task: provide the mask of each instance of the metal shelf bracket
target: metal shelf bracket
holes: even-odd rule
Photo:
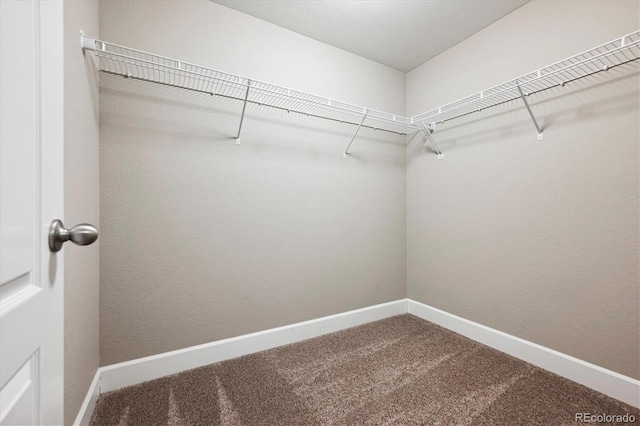
[[[426,136],[426,139],[429,140],[431,147],[435,151],[437,155],[437,159],[444,159],[444,154],[436,142],[431,133],[435,130],[435,124],[431,123],[425,125],[421,120],[419,123],[422,129]]]
[[[516,84],[521,97],[537,130],[537,137],[538,141],[543,139],[543,135],[542,131],[535,118],[523,92],[520,86],[520,84]]]
[[[368,114],[368,110],[364,109],[364,114],[361,121],[358,126],[350,142],[347,147],[343,153],[343,158],[347,158],[349,148],[350,148],[356,137],[365,120],[366,119]]]
[[[238,132],[236,138],[235,137],[236,144],[240,144],[240,137],[244,118],[250,89],[251,81],[252,80],[247,80],[247,85],[244,99],[242,111],[239,126]]]

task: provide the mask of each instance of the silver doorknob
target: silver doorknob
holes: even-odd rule
[[[66,229],[62,221],[56,218],[51,224],[49,232],[49,247],[52,252],[57,252],[61,250],[63,245],[66,241],[71,241],[78,245],[90,245],[98,239],[98,230],[92,225],[84,223],[76,225],[70,229]]]

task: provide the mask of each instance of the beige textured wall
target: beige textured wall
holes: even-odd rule
[[[99,159],[98,92],[97,75],[89,60],[85,61],[80,45],[80,29],[93,36],[98,35],[98,1],[69,1],[64,3],[65,45],[64,71],[65,85],[65,104],[64,108],[65,146],[64,162],[65,186],[65,225],[70,226],[84,222],[92,223],[98,226],[100,222],[99,205]],[[90,246],[79,247],[69,243],[65,245],[65,377],[64,414],[65,424],[72,424],[99,365],[99,241]]]
[[[443,125],[434,133],[447,158],[439,161],[413,140],[407,150],[408,297],[460,316],[577,357],[635,378],[640,378],[639,305],[639,152],[639,65],[635,62],[529,98],[530,103],[544,130],[544,140],[539,141],[525,108],[516,103]],[[407,74],[407,113],[412,115],[487,88],[640,28],[638,1],[534,1]]]
[[[356,127],[248,106],[240,146],[232,140],[239,122],[240,104],[129,81],[105,77],[100,95],[102,236],[101,241],[101,364],[104,365],[403,298],[406,294],[405,137],[363,129],[354,143],[351,157],[343,159],[341,155]],[[405,74],[207,1],[118,2],[100,1],[100,35],[106,40],[364,106],[403,113]]]

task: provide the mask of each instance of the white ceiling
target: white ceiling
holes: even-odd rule
[[[211,0],[220,4],[320,41],[405,72],[411,70],[525,4],[531,0],[308,0]]]

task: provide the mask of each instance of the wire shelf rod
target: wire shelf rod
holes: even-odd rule
[[[596,47],[521,76],[477,93],[413,117],[412,121],[427,121],[439,123],[453,119],[453,117],[439,119],[435,118],[478,104],[486,104],[479,109],[484,109],[505,102],[500,100],[496,103],[487,102],[491,99],[511,91],[516,90],[518,86],[525,87],[533,86],[536,92],[567,83],[567,82],[593,74],[600,71],[604,71],[627,62],[638,59],[638,55],[626,56],[630,51],[640,45],[640,31],[638,31],[613,40]],[[569,80],[555,79],[564,73],[570,73],[575,77]],[[619,63],[604,62],[604,58],[616,57]],[[583,65],[590,71],[586,75],[578,71]],[[544,86],[545,79],[557,82],[551,86]],[[593,63],[599,61],[601,65],[597,68]],[[627,60],[622,60],[619,55],[623,56]]]
[[[445,122],[450,121],[483,111],[487,109],[505,104],[521,97],[518,94],[517,96],[509,97],[499,102],[491,103],[476,109],[473,109],[447,118],[441,121],[435,121],[434,124],[441,124]],[[605,72],[605,70],[601,69],[590,73],[575,77],[575,78],[558,83],[552,86],[544,87],[535,91],[529,91],[525,96],[529,96],[558,86],[563,86],[579,79],[593,75],[601,72]],[[609,69],[612,69],[638,59],[637,57],[610,67]]]
[[[314,104],[324,109],[339,110],[344,113],[350,114],[356,117],[360,117],[362,113],[354,110],[342,107],[333,103],[329,104],[311,99],[303,99],[284,94],[268,88],[252,86],[252,92],[279,99],[283,102],[289,101],[301,103],[309,103]],[[222,82],[224,87],[233,87],[238,86],[246,89],[248,84],[244,83],[207,75],[173,67],[172,70],[193,75],[199,78]],[[132,63],[129,58],[124,55],[109,52],[110,55],[120,56],[123,59],[115,58],[108,58],[112,60],[125,63]],[[387,121],[401,126],[404,124],[386,117],[374,116],[378,120]],[[152,62],[136,58],[134,61],[138,61],[153,64]],[[410,128],[417,130],[414,126],[405,126]],[[149,81],[156,81],[150,78],[145,78]],[[118,73],[125,75],[124,71]],[[175,86],[182,87],[180,84]],[[197,88],[194,90],[201,90]]]
[[[106,42],[82,35],[81,41],[83,49],[93,51],[99,59],[99,68],[101,72],[232,99],[244,102],[238,137],[241,130],[246,104],[261,105],[280,110],[357,126],[356,135],[361,127],[404,135],[427,128],[427,137],[434,146],[431,130],[436,124],[466,116],[519,98],[523,99],[540,135],[541,131],[529,107],[526,97],[532,94],[568,83],[624,64],[640,58],[640,31],[636,31],[501,84],[412,117],[405,117],[338,101],[239,76],[127,47]],[[363,114],[368,124],[364,125]]]
[[[471,97],[465,98],[439,108],[440,110],[444,109],[445,111],[430,113],[427,115],[416,116],[420,120],[427,120],[442,114],[448,114],[454,111],[463,109],[472,105],[481,103],[478,99],[483,99],[488,106],[484,106],[481,108],[485,108],[494,104],[488,100],[516,89],[518,85],[513,82],[513,86],[502,89],[497,92],[478,98],[478,95],[493,89],[488,89]],[[588,74],[578,75],[574,74],[574,78],[571,80],[563,80],[551,86],[542,87],[538,86],[536,91],[544,90],[557,85],[564,85],[564,83],[593,74],[600,71],[605,71],[621,64],[613,64],[604,69],[592,69]],[[520,86],[527,86],[534,85],[540,80],[555,76],[555,74],[571,71],[571,69],[563,69],[556,72],[555,71],[553,76],[548,75],[525,82],[521,83]],[[502,86],[509,83],[506,83],[495,87]],[[450,118],[443,119],[447,121],[452,118]],[[442,121],[435,121],[441,123]]]
[[[204,94],[210,96],[219,97],[241,102],[245,99],[242,98],[224,95],[195,89],[162,82],[158,82],[153,80],[149,80],[139,77],[134,76],[128,77],[122,74],[110,71],[100,71],[106,74],[141,81],[184,90]],[[345,119],[333,118],[309,112],[305,112],[293,109],[288,109],[260,103],[255,101],[248,100],[246,103],[258,106],[263,106],[285,112],[301,115],[312,118],[316,118],[344,124],[358,126],[359,122],[350,121]],[[364,124],[360,127],[399,135],[405,136],[408,134],[401,131],[391,130]]]
[[[132,76],[130,70],[125,70],[126,66],[139,68],[144,79],[151,81],[157,81],[148,72],[160,72],[168,74],[172,78],[178,77],[195,78],[192,82],[185,84],[173,84],[178,87],[193,86],[198,90],[220,84],[229,89],[246,88],[245,78],[165,57],[83,36],[83,47],[94,51],[99,58],[114,62],[114,67],[119,74]],[[271,96],[284,102],[289,101],[294,103],[309,104],[314,104],[326,110],[334,110],[360,118],[365,109],[370,111],[371,119],[401,128],[407,131],[418,131],[418,127],[411,123],[407,116],[402,120],[398,120],[396,115],[340,102],[266,83],[253,79],[251,92],[257,95]],[[397,133],[396,129],[384,129],[384,124],[370,127]],[[267,101],[257,102],[269,106]]]

